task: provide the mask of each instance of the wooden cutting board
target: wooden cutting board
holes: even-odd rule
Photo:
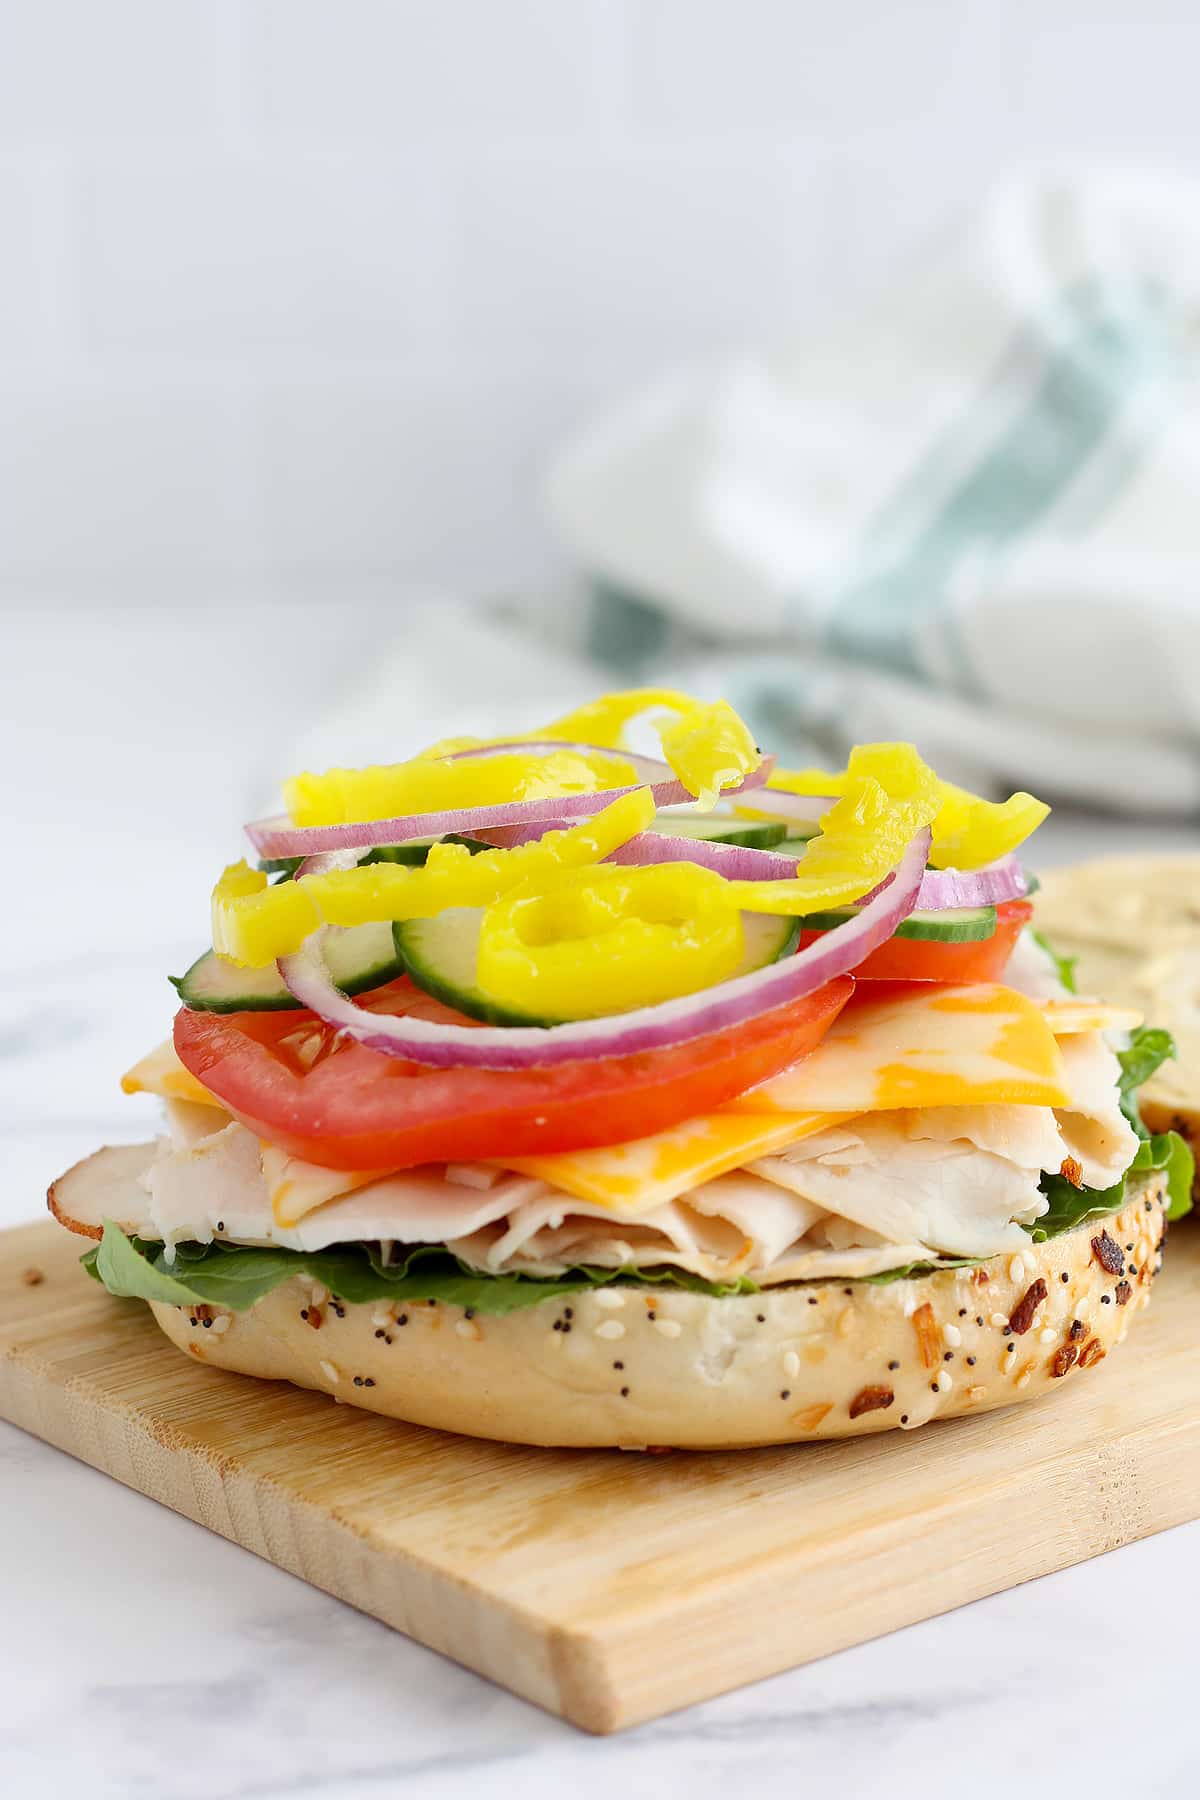
[[[588,1731],[617,1730],[1065,1566],[1200,1515],[1200,1229],[1175,1231],[1154,1301],[1118,1355],[1058,1395],[1002,1412],[854,1441],[732,1453],[649,1456],[501,1447],[389,1422],[305,1391],[201,1368],[165,1341],[143,1304],[113,1300],[77,1267],[78,1243],[49,1222],[0,1234],[0,1415]]]

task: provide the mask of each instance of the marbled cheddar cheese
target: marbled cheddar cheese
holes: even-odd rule
[[[773,1110],[791,1113],[838,1112],[848,1114],[909,1108],[1000,1103],[1058,1106],[1068,1102],[1061,1053],[1039,1005],[1013,990],[997,984],[963,985],[863,983],[814,1052],[791,1069],[728,1104],[725,1110],[759,1114]]]
[[[1085,1033],[1112,1030],[1131,1031],[1144,1022],[1144,1013],[1137,1008],[1071,997],[1066,999],[1042,1001],[1038,1003],[1043,1016],[1057,1037],[1080,1035]]]
[[[843,1115],[820,1113],[780,1115],[777,1110],[762,1116],[724,1111],[699,1117],[681,1126],[626,1144],[547,1156],[506,1160],[505,1167],[536,1177],[573,1196],[630,1216],[643,1215],[712,1179],[839,1122]]]
[[[223,1110],[222,1104],[187,1070],[177,1056],[172,1040],[168,1039],[144,1057],[121,1077],[121,1088],[126,1094],[148,1093],[163,1099],[186,1101]]]
[[[295,1224],[309,1213],[328,1202],[383,1178],[387,1171],[339,1172],[303,1161],[270,1144],[261,1143],[262,1170],[275,1224],[287,1227]]]

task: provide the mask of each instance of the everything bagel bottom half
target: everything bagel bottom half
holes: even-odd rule
[[[503,1316],[490,1316],[435,1301],[395,1306],[345,1303],[297,1277],[239,1315],[214,1307],[151,1306],[158,1323],[176,1346],[208,1365],[266,1379],[283,1379],[386,1416],[480,1438],[541,1446],[717,1449],[847,1437],[1010,1405],[1091,1377],[1149,1300],[1165,1229],[1165,1177],[1156,1173],[1133,1186],[1123,1211],[978,1265],[889,1283],[818,1281],[722,1298],[639,1284],[580,1289]]]

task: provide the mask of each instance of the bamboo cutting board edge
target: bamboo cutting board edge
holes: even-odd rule
[[[705,1698],[946,1612],[1180,1524],[1200,1515],[1200,1429],[1195,1429],[1187,1447],[1192,1474],[1182,1479],[1177,1457],[1160,1441],[1159,1453],[1145,1464],[1141,1477],[1176,1484],[1169,1503],[1121,1527],[1103,1513],[1095,1527],[1039,1532],[1046,1494],[1033,1495],[1026,1479],[1017,1479],[999,1507],[995,1496],[972,1507],[957,1502],[940,1521],[923,1515],[919,1529],[900,1546],[881,1529],[849,1537],[845,1555],[814,1562],[798,1547],[794,1559],[766,1558],[732,1591],[677,1608],[669,1636],[643,1619],[633,1619],[607,1634],[608,1669],[615,1692],[638,1694],[632,1714],[619,1718],[620,1725],[639,1722],[679,1705],[670,1658],[686,1652],[695,1698]],[[778,1615],[802,1597],[813,1626],[806,1630]],[[1000,1514],[1021,1547],[998,1551],[996,1535]],[[755,1620],[755,1642],[751,1647],[738,1635],[748,1614]],[[719,1647],[719,1656],[699,1656],[696,1641]],[[1101,1489],[1110,1459],[1101,1456],[1096,1473]],[[935,1540],[930,1527],[941,1524],[942,1532]]]
[[[115,1303],[70,1268],[77,1248],[49,1223],[0,1235],[0,1415],[330,1593],[592,1732],[619,1729],[1060,1568],[1200,1513],[1200,1355],[1168,1322],[1200,1295],[1200,1240],[1175,1233],[1155,1304],[1092,1387],[1007,1412],[839,1445],[737,1453],[716,1457],[618,1458],[607,1452],[523,1453],[422,1432],[441,1469],[459,1461],[471,1479],[490,1462],[510,1480],[536,1469],[542,1504],[554,1496],[548,1473],[559,1469],[593,1528],[611,1512],[614,1483],[631,1497],[626,1526],[637,1533],[645,1486],[679,1502],[691,1538],[754,1501],[759,1507],[743,1552],[704,1573],[673,1550],[611,1566],[557,1603],[503,1556],[455,1562],[456,1546],[380,1531],[371,1516],[304,1497],[302,1474],[274,1475],[202,1440],[170,1414],[210,1408],[218,1381],[297,1418],[317,1406],[316,1429],[346,1436],[387,1425],[290,1388],[197,1368],[166,1344],[141,1305]],[[843,1468],[872,1506],[865,1516],[829,1516],[829,1482]],[[15,1271],[32,1260],[54,1271],[45,1287],[22,1290],[10,1329],[3,1318]],[[134,1398],[143,1373],[169,1385],[177,1401],[157,1413]],[[1130,1422],[1127,1401],[1147,1356],[1157,1360],[1147,1406]],[[820,1529],[807,1531],[797,1475],[824,1494]],[[920,1471],[937,1467],[944,1491],[919,1493]],[[608,1471],[595,1493],[585,1471]]]

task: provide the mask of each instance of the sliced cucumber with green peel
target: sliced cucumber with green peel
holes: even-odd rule
[[[240,968],[221,958],[210,948],[179,978],[170,978],[188,1009],[217,1012],[297,1010],[301,1007],[279,976],[275,964],[257,968]],[[323,943],[332,978],[345,993],[353,996],[378,987],[404,974],[404,964],[396,946],[390,921],[343,929],[330,927]]]
[[[412,840],[399,845],[374,847],[360,858],[359,866],[381,863],[421,866],[426,862],[430,848],[436,843],[443,842],[462,845],[475,854],[484,849],[492,847],[480,841],[455,834],[448,834],[442,839],[432,837]],[[299,857],[263,858],[256,865],[261,871],[280,874],[291,879],[304,859]]]
[[[818,835],[820,828],[818,822],[814,821],[807,827],[797,821],[791,821],[786,828],[786,835],[774,847],[779,853],[795,856],[797,860],[805,853],[812,839]]]
[[[713,814],[665,813],[658,816],[649,828],[652,832],[710,842],[756,848],[775,848],[787,835],[788,827],[780,822],[748,820],[729,815]]]
[[[914,911],[896,928],[895,937],[954,943],[985,940],[993,936],[997,927],[996,909],[992,905],[974,908]],[[801,921],[804,930],[826,931],[848,922],[862,909],[858,906],[848,906],[807,915]]]
[[[429,849],[437,839],[423,839],[400,845],[378,847],[367,852],[360,858],[359,866],[385,862],[417,866],[425,864]],[[270,874],[280,873],[286,879],[292,879],[300,865],[305,859],[300,857],[262,858],[258,863],[258,868]]]
[[[490,999],[477,982],[478,942],[483,908],[450,908],[433,917],[395,923],[392,928],[396,949],[405,970],[415,984],[445,1004],[473,1018],[497,1025],[551,1024],[562,1021],[532,1016],[506,1007]]]
[[[803,922],[799,917],[743,912],[742,917],[745,946],[742,962],[734,972],[732,979],[773,963],[792,953],[798,945]]]
[[[548,1026],[565,1022],[562,1018],[522,1012],[495,1001],[479,985],[477,977],[479,931],[484,909],[455,907],[434,917],[397,923],[392,929],[406,971],[416,985],[465,1015],[498,1025],[529,1025]],[[743,913],[745,952],[735,975],[743,975],[775,961],[794,950],[799,940],[801,921],[795,918]]]

